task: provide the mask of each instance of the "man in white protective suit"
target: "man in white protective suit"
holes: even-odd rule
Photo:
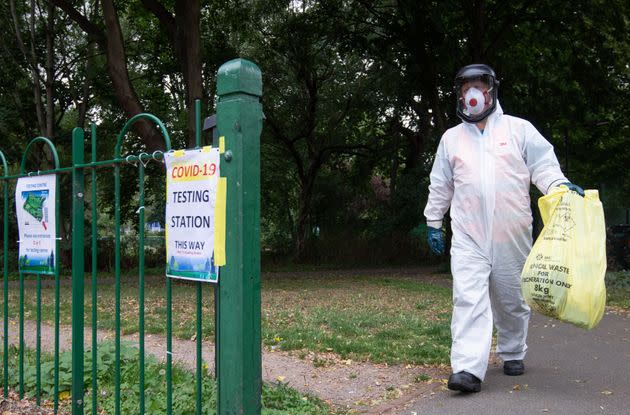
[[[552,146],[528,121],[504,114],[497,97],[499,83],[492,68],[482,63],[464,66],[456,75],[457,114],[463,122],[445,132],[440,141],[430,176],[429,197],[424,213],[427,221],[429,246],[434,253],[440,255],[444,253],[443,217],[450,207],[452,235],[451,250],[451,269],[453,277],[453,311],[451,325],[452,340],[451,359],[452,372],[447,388],[467,393],[479,391],[487,369],[494,325],[497,330],[497,353],[504,363],[504,374],[514,376],[524,374],[523,360],[527,349],[526,340],[530,311],[521,294],[520,273],[532,245],[532,216],[529,193],[531,182],[545,195],[553,186],[564,185],[583,196],[583,189],[569,182],[562,172]]]

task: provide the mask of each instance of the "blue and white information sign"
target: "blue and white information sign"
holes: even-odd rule
[[[46,274],[54,274],[57,254],[56,249],[56,182],[56,175],[44,175],[38,176],[18,178],[15,195],[19,237],[19,271],[23,273]]]

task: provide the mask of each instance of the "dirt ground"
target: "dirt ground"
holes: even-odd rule
[[[16,393],[10,391],[8,398],[0,398],[0,414],[5,415],[45,415],[54,414],[53,410],[37,406],[35,402],[27,400],[20,400]]]

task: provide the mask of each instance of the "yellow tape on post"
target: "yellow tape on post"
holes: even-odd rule
[[[225,152],[225,138],[224,136],[220,136],[219,139],[219,153],[222,154]]]
[[[219,177],[215,206],[215,228],[214,251],[214,266],[222,266],[226,264],[226,254],[225,250],[226,232],[226,207],[227,185],[227,179],[224,177]]]

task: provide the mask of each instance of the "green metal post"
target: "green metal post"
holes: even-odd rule
[[[139,182],[139,207],[138,211],[139,217],[138,225],[139,241],[138,251],[139,281],[139,367],[139,413],[144,415],[145,411],[145,341],[144,337],[145,331],[145,317],[144,313],[145,303],[144,281],[145,275],[144,271],[145,259],[144,255],[145,241],[145,196],[144,192],[145,170],[143,162],[140,160],[138,164]]]
[[[196,362],[196,415],[202,415],[202,337],[202,282],[196,282],[197,302],[196,313],[197,311],[196,332],[196,353],[197,357]]]
[[[41,274],[37,274],[36,279],[36,292],[37,290],[36,297],[37,297],[36,302],[36,403],[39,407],[41,404],[41,396],[40,398],[41,390],[41,301],[41,291],[42,287],[41,282]]]
[[[3,260],[4,292],[4,332],[3,363],[3,396],[8,398],[8,315],[9,309],[8,304],[9,298],[8,291],[9,287],[8,280],[8,228],[9,224],[8,220],[9,204],[9,189],[7,180],[3,180],[3,195],[4,199],[3,222],[3,253],[4,251]],[[7,163],[4,154],[0,151],[0,158],[2,162],[4,176],[7,176],[9,172]]]
[[[219,308],[217,349],[218,357],[218,414],[261,414],[261,387],[260,276],[260,137],[263,115],[260,100],[262,93],[262,79],[260,70],[255,64],[243,59],[235,59],[224,64],[218,69],[217,86],[218,101],[217,110],[217,124],[219,135],[225,136],[225,152],[221,161],[221,175],[227,178],[226,265],[222,267],[219,286]]]
[[[203,340],[202,331],[202,282],[196,282],[197,304],[196,339],[196,415],[201,415],[202,411],[202,338]],[[201,147],[201,101],[197,99],[195,102],[195,142],[197,148]]]
[[[59,378],[60,356],[60,263],[60,238],[57,236],[60,235],[61,218],[60,205],[60,183],[59,176],[57,173],[55,181],[56,183],[55,202],[56,210],[55,234],[57,238],[55,242],[55,252],[57,252],[55,260],[55,314],[54,355],[54,373],[53,377],[54,401],[54,414],[58,413],[59,401]],[[58,156],[55,157],[57,170],[59,167]],[[56,155],[56,149],[54,153]]]
[[[84,172],[82,168],[74,168],[72,176],[73,183],[72,188],[72,306],[72,415],[79,415],[84,413],[84,279],[84,201],[85,185]],[[84,164],[84,130],[78,127],[73,129],[72,138],[72,155],[73,165]]]
[[[97,290],[97,271],[98,249],[97,244],[98,230],[97,193],[97,179],[96,168],[91,168],[91,175],[92,233],[91,249],[92,267],[92,361],[92,414],[97,414],[98,391],[97,384]],[[91,160],[93,163],[97,161],[96,146],[96,126],[94,122],[91,125]]]
[[[166,405],[167,415],[172,415],[172,282],[171,278],[166,278],[166,375]]]
[[[120,349],[121,321],[120,317],[121,307],[121,251],[120,228],[121,224],[120,209],[121,205],[120,196],[121,183],[120,182],[120,165],[116,164],[114,169],[115,191],[115,203],[114,225],[115,251],[114,255],[115,267],[115,359],[114,388],[115,404],[114,411],[114,415],[120,415],[121,411],[120,398],[120,384],[121,380],[120,371]]]
[[[24,275],[21,271],[19,274],[19,333],[20,331],[19,340],[19,396],[22,400],[24,396],[24,350],[25,346],[24,335]]]

